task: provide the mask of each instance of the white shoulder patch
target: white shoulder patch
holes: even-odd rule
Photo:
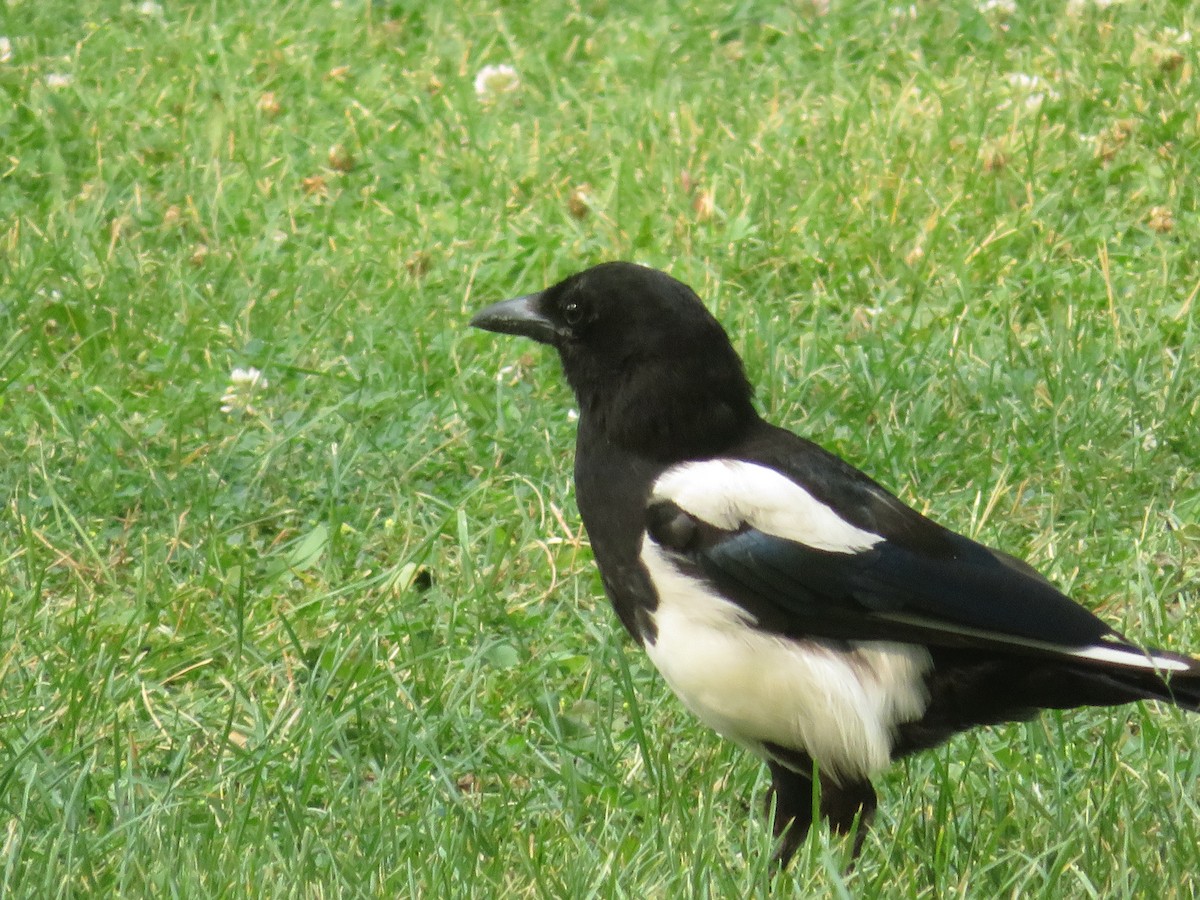
[[[718,528],[733,530],[745,524],[765,533],[821,550],[845,553],[864,551],[884,540],[881,536],[862,529],[848,522],[802,487],[773,469],[758,464],[728,458],[680,464],[669,469],[654,483],[652,499],[671,501],[690,514]]]

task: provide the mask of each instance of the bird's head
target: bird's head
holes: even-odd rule
[[[470,324],[486,330],[528,337],[557,348],[569,383],[579,402],[582,423],[629,449],[659,458],[686,458],[718,452],[738,437],[756,417],[751,401],[751,390],[740,361],[725,332],[689,287],[660,271],[624,262],[611,262],[580,272],[542,291],[494,304],[475,314]]]

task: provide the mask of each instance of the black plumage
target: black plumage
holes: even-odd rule
[[[1135,646],[1062,593],[1027,564],[950,531],[911,509],[867,476],[815,444],[763,421],[753,407],[751,386],[724,330],[688,287],[661,272],[626,263],[608,263],[572,276],[545,291],[492,305],[471,320],[479,328],[531,337],[556,348],[580,409],[575,471],[577,501],[606,590],[625,629],[643,646],[681,699],[709,725],[764,757],[772,776],[778,856],[786,864],[811,826],[813,780],[821,780],[820,813],[839,831],[857,830],[856,853],[876,802],[869,776],[891,761],[978,725],[1028,718],[1042,709],[1161,700],[1200,711],[1200,660]]]

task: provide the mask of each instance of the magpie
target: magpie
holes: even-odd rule
[[[898,758],[934,746],[971,727],[1028,719],[1042,710],[1160,700],[1200,712],[1200,660],[1164,650],[1140,648],[1070,599],[1027,563],[958,534],[915,511],[844,459],[758,416],[743,365],[723,328],[689,287],[659,270],[612,261],[583,271],[539,292],[496,303],[476,313],[470,324],[489,331],[524,336],[556,348],[579,409],[574,475],[577,503],[606,592],[620,620],[686,707],[706,725],[762,758],[770,770],[776,861],[786,866],[809,832],[815,811],[837,832],[853,834],[852,854],[858,854],[878,801],[870,779]]]

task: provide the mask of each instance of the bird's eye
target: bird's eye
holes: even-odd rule
[[[563,319],[568,325],[575,326],[579,324],[583,319],[583,311],[579,304],[572,302],[568,302],[563,308],[562,313]]]

